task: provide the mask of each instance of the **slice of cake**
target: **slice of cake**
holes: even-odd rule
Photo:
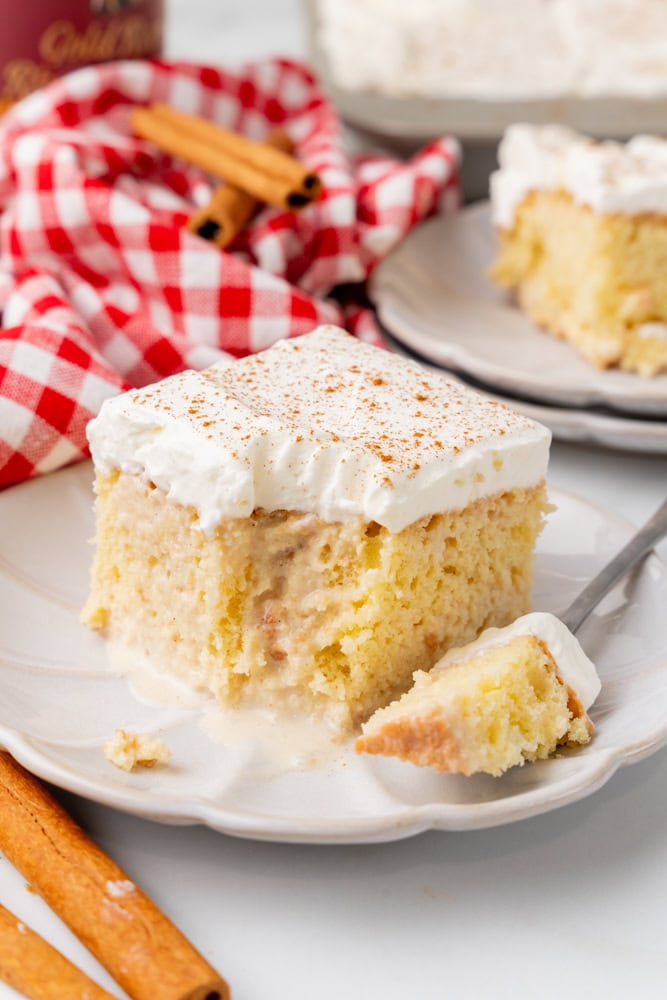
[[[82,617],[91,626],[231,705],[252,702],[322,714],[343,731],[407,688],[415,668],[435,663],[447,648],[473,639],[484,627],[507,623],[530,608],[535,543],[547,505],[544,484],[550,433],[540,425],[393,354],[362,343],[337,328],[323,327],[304,337],[284,341],[259,354],[200,372],[189,371],[107,401],[88,430],[96,471],[97,534],[91,593]]]
[[[596,143],[561,126],[514,125],[506,132],[499,149],[500,169],[491,176],[492,213],[499,240],[499,254],[491,275],[498,285],[514,290],[520,306],[535,323],[568,341],[599,369],[615,366],[650,377],[667,370],[667,140],[639,135],[625,145],[613,142]]]
[[[505,628],[486,630],[476,641],[464,647],[450,650],[430,672],[416,671],[412,688],[399,700],[377,711],[362,728],[363,734],[356,742],[356,751],[395,757],[444,772],[467,774],[482,772],[497,776],[513,766],[550,756],[559,746],[588,743],[594,728],[586,712],[600,691],[600,682],[594,667],[571,632],[555,617],[542,612],[524,616]]]

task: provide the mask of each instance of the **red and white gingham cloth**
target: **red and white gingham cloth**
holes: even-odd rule
[[[373,267],[419,219],[457,200],[457,143],[446,138],[434,142],[406,164],[384,158],[350,163],[343,150],[339,120],[310,73],[298,64],[277,60],[252,66],[238,74],[187,64],[125,62],[84,69],[58,80],[17,105],[0,123],[0,488],[86,456],[85,426],[106,397],[189,368],[201,368],[229,354],[238,357],[264,348],[281,338],[305,333],[321,322],[339,323],[370,340],[377,334],[369,311],[344,308],[339,297],[327,297],[336,286],[362,282]],[[297,215],[266,207],[226,253],[183,228],[194,207],[208,201],[212,181],[197,170],[164,155],[129,133],[129,114],[134,103],[164,102],[259,139],[279,125],[289,129],[299,158],[322,176],[323,198]]]

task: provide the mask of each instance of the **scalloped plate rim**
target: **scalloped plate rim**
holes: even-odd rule
[[[92,776],[76,769],[76,764],[61,763],[37,737],[28,735],[19,728],[0,724],[0,743],[21,763],[40,777],[66,790],[145,818],[173,824],[204,824],[215,830],[242,837],[282,842],[335,844],[384,842],[412,836],[428,830],[457,831],[482,829],[517,821],[548,812],[588,796],[607,782],[618,768],[645,758],[667,744],[667,716],[663,725],[654,724],[644,737],[623,745],[602,746],[598,750],[593,743],[583,752],[570,758],[581,760],[581,767],[565,771],[563,776],[487,801],[472,802],[432,801],[417,804],[396,800],[396,808],[363,815],[318,818],[313,816],[286,815],[221,806],[201,794],[181,799],[168,792],[154,793],[152,799],[147,798],[145,787],[125,788],[112,781],[104,784],[104,771]],[[613,527],[625,534],[634,530],[628,521],[569,491],[551,489],[552,496],[585,508],[608,528]],[[667,584],[667,567],[654,552],[646,561],[659,569],[663,582]],[[47,487],[57,482],[56,473]],[[549,761],[534,766],[549,767]]]

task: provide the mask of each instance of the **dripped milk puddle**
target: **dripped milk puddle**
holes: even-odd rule
[[[214,744],[232,749],[245,758],[244,771],[254,780],[266,780],[289,771],[336,769],[355,756],[350,739],[341,737],[322,720],[290,711],[253,705],[231,708],[221,706],[210,694],[198,690],[185,680],[163,671],[144,653],[117,642],[109,641],[106,646],[110,671],[126,678],[133,695],[145,704],[179,710],[195,719],[197,726]]]

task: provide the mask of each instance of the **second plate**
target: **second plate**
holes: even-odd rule
[[[398,340],[423,357],[511,395],[562,406],[583,407],[602,406],[620,412],[656,418],[667,416],[667,374],[650,378],[614,370],[599,371],[583,360],[570,345],[538,329],[486,276],[495,254],[495,241],[488,202],[469,207],[455,215],[434,218],[416,228],[376,269],[370,283],[370,294],[383,325]]]

